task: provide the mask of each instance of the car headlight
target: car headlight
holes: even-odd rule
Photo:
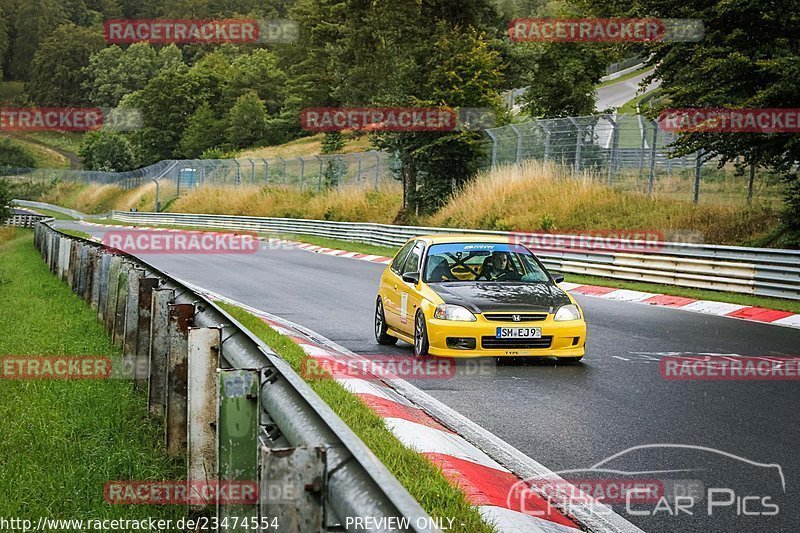
[[[434,314],[434,318],[446,320],[459,321],[476,321],[475,315],[467,309],[457,305],[443,304],[436,307]]]
[[[560,307],[555,314],[554,321],[564,321],[577,320],[581,318],[580,310],[577,305],[572,304],[568,304]]]

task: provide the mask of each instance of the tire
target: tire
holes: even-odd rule
[[[374,329],[376,340],[380,345],[393,345],[397,343],[398,339],[388,334],[388,327],[386,323],[382,301],[379,296],[376,302],[375,321],[375,325]]]
[[[424,315],[421,311],[418,311],[415,317],[414,338],[414,356],[421,357],[428,355],[429,347],[429,342],[427,332],[426,321]]]
[[[573,364],[579,363],[582,360],[583,356],[578,356],[574,357],[559,357],[556,359],[558,363]]]

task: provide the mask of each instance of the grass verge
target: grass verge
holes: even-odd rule
[[[30,210],[46,216],[54,218],[57,220],[76,220],[75,218],[65,213],[58,211],[42,208],[21,207],[24,209]]]
[[[596,88],[601,88],[627,81],[644,73],[653,68],[651,67],[643,67],[616,78],[599,83]]]
[[[40,517],[61,518],[116,518],[139,519],[149,517],[178,519],[186,513],[181,506],[109,505],[103,498],[104,485],[110,480],[156,480],[185,478],[182,465],[166,457],[161,446],[162,436],[160,426],[147,418],[146,397],[133,391],[130,380],[82,380],[60,381],[0,379],[0,486],[4,489],[0,502],[0,515],[36,520]],[[112,357],[112,361],[118,361],[119,351],[110,341],[94,312],[49,271],[33,246],[31,229],[0,233],[0,321],[3,333],[0,337],[0,355],[71,356],[95,355]]]
[[[311,387],[358,436],[376,455],[431,516],[443,518],[454,518],[453,527],[455,531],[476,532],[491,532],[494,528],[483,521],[478,511],[469,504],[461,490],[451,485],[440,469],[423,456],[403,445],[389,430],[382,419],[373,412],[369,407],[331,378],[306,379]],[[266,343],[299,373],[308,357],[299,346],[288,338],[276,332],[261,320],[239,307],[219,302],[222,307],[243,325]]]

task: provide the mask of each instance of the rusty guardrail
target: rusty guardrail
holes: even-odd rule
[[[91,241],[60,233],[48,218],[35,226],[34,243],[51,270],[94,310],[122,353],[122,372],[138,388],[147,392],[149,413],[164,420],[164,444],[169,455],[186,458],[187,480],[193,483],[258,482],[258,501],[254,503],[218,503],[213,510],[221,525],[226,518],[227,531],[275,530],[288,532],[363,531],[363,523],[375,525],[367,531],[432,531],[433,521],[371,451],[287,363],[216,304],[182,283],[139,259]],[[397,517],[390,521],[346,521],[347,517]]]

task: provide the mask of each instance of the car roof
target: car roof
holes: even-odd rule
[[[491,243],[513,243],[512,238],[509,236],[486,234],[487,235],[473,234],[438,234],[434,235],[425,235],[414,238],[424,240],[430,244],[457,243],[472,243],[476,242]]]

